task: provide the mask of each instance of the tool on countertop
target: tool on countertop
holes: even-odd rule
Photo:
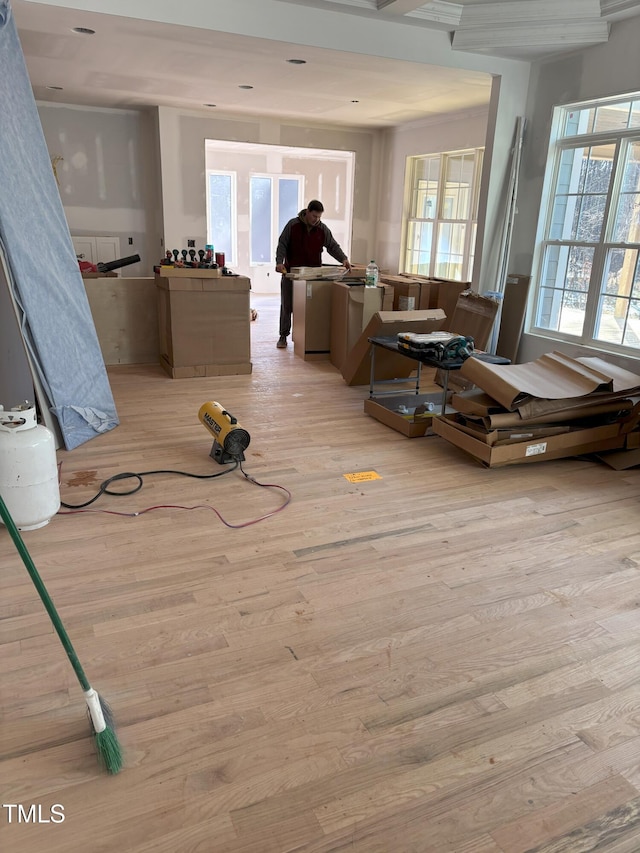
[[[132,264],[140,262],[141,259],[139,254],[129,256],[104,263],[97,263],[97,271],[101,273],[109,272]]]

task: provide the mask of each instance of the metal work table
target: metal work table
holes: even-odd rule
[[[441,405],[441,413],[445,413],[448,388],[449,374],[451,370],[459,370],[467,359],[457,359],[441,360],[419,351],[412,351],[398,346],[397,337],[372,337],[367,339],[371,345],[370,355],[371,359],[369,399],[374,398],[374,388],[376,384],[388,384],[407,383],[409,379],[392,379],[375,381],[375,354],[378,347],[404,356],[417,362],[417,371],[415,385],[415,394],[419,395],[420,391],[421,366],[426,365],[444,371],[444,381]],[[509,359],[482,352],[474,352],[470,357],[494,364],[510,364]],[[390,391],[379,392],[378,396],[390,395],[398,392]]]

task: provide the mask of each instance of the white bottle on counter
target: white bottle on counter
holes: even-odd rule
[[[378,283],[379,271],[378,267],[372,259],[368,265],[367,264],[365,275],[365,287],[376,287]]]

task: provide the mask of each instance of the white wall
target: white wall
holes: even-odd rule
[[[497,269],[495,253],[501,231],[504,196],[516,117],[524,112],[530,65],[526,62],[452,50],[449,33],[390,21],[360,13],[355,2],[353,15],[275,0],[243,0],[234,4],[226,0],[191,0],[189,8],[191,25],[274,41],[276,51],[284,43],[404,60],[408,62],[485,72],[493,77],[493,93],[489,111],[485,171],[481,190],[480,217],[476,255],[481,274],[475,285],[480,290],[494,289]],[[323,148],[335,147],[330,141],[325,141],[322,128],[247,118],[205,119],[197,115],[161,107],[160,120],[160,141],[162,148],[162,188],[172,202],[182,202],[179,182],[184,176],[180,153],[189,154],[196,169],[202,168],[202,156],[193,141],[205,137],[281,144],[308,145]],[[346,146],[359,153],[363,174],[369,174],[370,184],[356,177],[353,258],[370,256],[376,235],[370,224],[378,212],[378,182],[381,147],[377,132],[353,131],[359,138]],[[99,0],[66,0],[65,6],[184,26],[184,7],[169,0]],[[186,199],[174,212],[166,197],[163,204],[166,237],[181,237],[197,227],[203,211]],[[42,0],[49,5],[62,5],[56,0]],[[335,137],[335,130],[328,130],[329,139]],[[190,179],[187,186],[194,188],[194,179]],[[196,194],[202,185],[197,181]]]
[[[150,275],[161,257],[159,221],[156,213],[160,207],[160,197],[157,175],[155,117],[153,113],[134,110],[119,110],[40,103],[38,110],[50,156],[63,157],[57,166],[60,194],[70,232],[75,235],[114,236],[120,238],[119,258],[139,254],[142,262],[125,267],[127,277]]]
[[[238,117],[210,116],[196,112],[160,107],[158,111],[163,215],[167,247],[186,247],[187,239],[195,238],[198,246],[206,244],[205,143],[207,139],[270,144],[305,148],[355,151],[353,226],[351,238],[351,258],[355,260],[369,257],[374,245],[376,213],[378,206],[381,131],[334,126],[285,123],[248,116]]]
[[[608,43],[587,49],[556,60],[538,63],[533,66],[526,113],[527,124],[525,134],[518,197],[518,213],[515,220],[509,272],[527,274],[531,273],[536,231],[541,199],[553,106],[640,90],[640,18],[633,18],[613,25]],[[603,355],[586,348],[563,344],[551,339],[524,334],[518,357],[520,362],[533,360],[545,352],[555,348],[571,355]],[[612,360],[637,372],[639,359],[611,356]]]
[[[114,234],[121,237],[122,256],[139,252],[143,263],[125,268],[123,276],[152,275],[152,267],[164,254],[165,248],[187,248],[187,239],[195,239],[197,248],[206,244],[206,139],[355,151],[353,226],[350,242],[350,259],[365,263],[374,255],[383,269],[398,271],[406,158],[410,156],[485,145],[490,108],[382,130],[274,122],[253,116],[233,117],[163,108],[143,112],[38,104],[50,152],[65,157],[58,167],[61,195],[70,228],[74,234]],[[127,244],[128,235],[135,237],[133,247]],[[337,240],[347,242],[341,233],[336,233]],[[251,277],[251,271],[236,270]]]
[[[351,224],[354,157],[353,152],[329,151],[308,148],[300,149],[273,145],[232,143],[210,140],[206,145],[205,164],[207,170],[230,172],[235,176],[236,192],[236,254],[233,258],[227,255],[226,262],[234,271],[251,279],[251,291],[259,293],[279,293],[281,275],[275,272],[275,252],[280,231],[278,219],[267,217],[260,224],[263,229],[270,227],[267,260],[250,264],[252,232],[251,219],[250,181],[253,176],[280,176],[295,177],[300,188],[296,208],[289,213],[294,216],[312,199],[320,199],[324,205],[323,220],[347,255],[351,255]],[[321,262],[329,264],[336,264],[326,251]],[[277,190],[274,184],[273,194],[277,199]],[[214,235],[214,249],[218,249]]]
[[[488,105],[486,109],[413,123],[384,131],[381,170],[382,175],[375,241],[376,260],[381,268],[393,274],[400,270],[400,254],[405,196],[405,176],[407,157],[423,155],[485,146],[488,118]]]

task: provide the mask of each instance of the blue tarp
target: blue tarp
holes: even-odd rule
[[[9,0],[0,0],[0,250],[5,256],[9,273],[9,284],[21,315],[21,331],[52,414],[57,420],[65,447],[69,450],[118,425],[118,418],[98,339],[60,197],[26,67]]]

